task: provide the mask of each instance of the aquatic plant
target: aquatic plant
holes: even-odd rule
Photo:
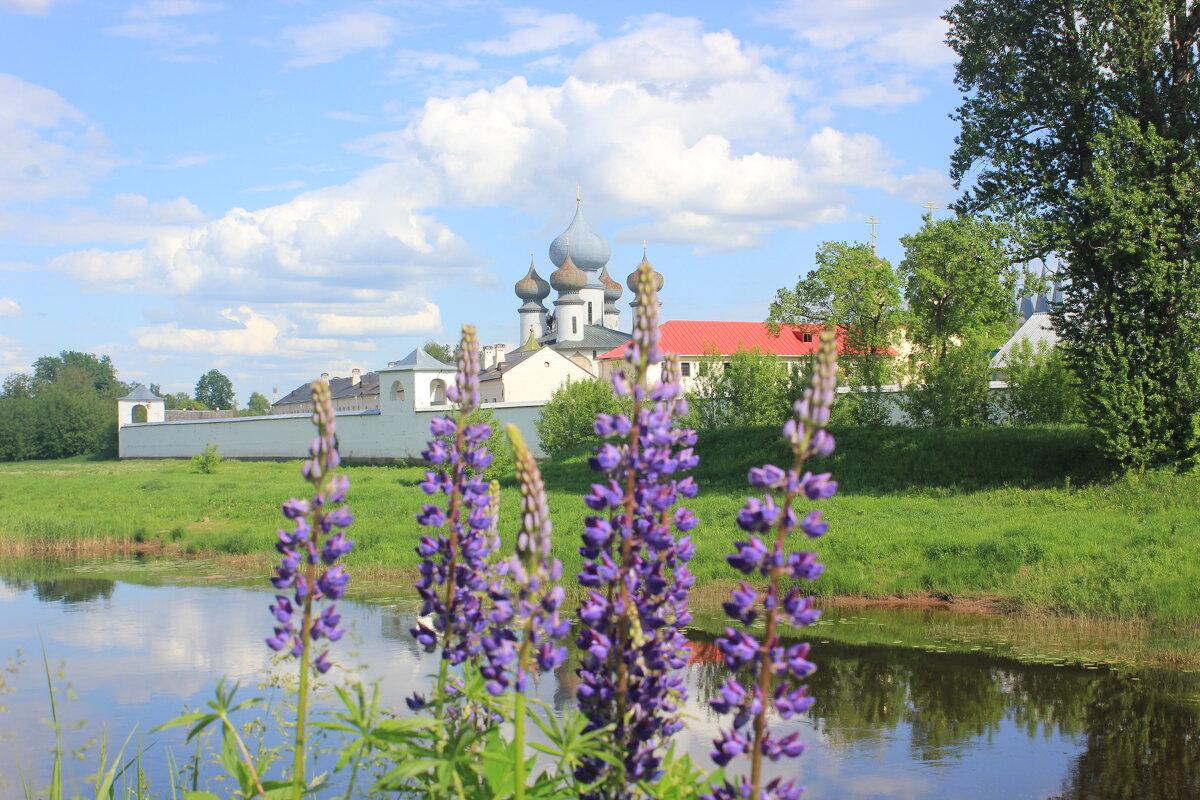
[[[299,683],[294,744],[295,757],[292,780],[295,799],[300,797],[305,785],[305,748],[310,668],[323,675],[332,667],[326,649],[313,659],[310,652],[314,643],[323,638],[335,643],[343,634],[335,603],[331,602],[317,614],[314,605],[321,600],[335,601],[344,595],[350,577],[338,560],[352,550],[354,544],[343,532],[352,523],[353,517],[344,501],[349,484],[348,477],[332,472],[341,463],[336,444],[336,422],[328,384],[324,379],[312,383],[313,421],[319,431],[309,447],[310,458],[302,464],[302,473],[315,489],[310,500],[292,498],[281,506],[283,515],[294,524],[292,530],[278,529],[276,547],[282,557],[270,584],[280,591],[292,590],[292,595],[278,594],[270,608],[275,620],[274,635],[265,640],[269,648],[299,661]]]
[[[810,385],[794,406],[794,417],[784,424],[782,433],[795,455],[792,467],[788,471],[769,464],[749,470],[749,485],[766,494],[748,498],[737,518],[738,527],[750,534],[726,560],[743,575],[758,575],[768,583],[761,591],[743,580],[724,605],[725,613],[745,630],[728,627],[716,643],[728,667],[742,676],[728,679],[710,705],[719,713],[733,716],[732,724],[714,741],[713,761],[723,767],[739,756],[751,759],[750,774],[712,785],[704,800],[795,800],[804,789],[794,781],[773,780],[763,785],[763,758],[799,757],[805,746],[797,733],[777,737],[770,732],[766,719],[771,708],[785,720],[808,709],[814,700],[799,683],[817,668],[807,660],[809,644],[783,645],[778,632],[781,621],[800,627],[811,625],[820,616],[811,599],[794,586],[783,595],[783,581],[814,581],[823,570],[813,551],[788,551],[788,537],[798,529],[811,539],[822,536],[829,528],[817,509],[800,518],[792,503],[802,494],[812,502],[833,497],[837,487],[829,473],[802,472],[809,458],[833,453],[834,439],[825,429],[835,394],[837,366],[834,332],[827,330],[822,333],[819,358]],[[761,615],[766,621],[761,640],[748,631]],[[766,544],[760,536],[774,532],[774,540]]]
[[[632,414],[598,414],[593,427],[606,442],[597,447],[589,464],[606,479],[593,485],[584,502],[597,514],[586,518],[581,553],[585,563],[577,579],[589,592],[578,613],[582,629],[576,641],[582,656],[577,693],[579,707],[589,720],[589,731],[611,727],[614,752],[620,757],[619,770],[604,758],[585,761],[576,770],[576,778],[589,785],[583,798],[620,798],[634,796],[633,784],[658,778],[668,738],[682,727],[680,712],[687,694],[682,674],[688,654],[681,628],[691,620],[686,601],[693,579],[686,565],[693,552],[690,536],[678,536],[696,527],[695,516],[676,502],[697,495],[694,481],[676,476],[696,466],[694,431],[678,428],[674,421],[688,410],[681,388],[678,361],[663,357],[659,344],[656,274],[645,259],[637,269],[638,303],[632,338],[626,346],[624,365],[613,373],[612,383],[617,396],[632,396]],[[650,381],[651,367],[662,362],[661,380]]]

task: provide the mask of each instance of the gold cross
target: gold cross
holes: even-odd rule
[[[576,187],[577,193],[577,202],[581,202],[581,185],[577,185]]]
[[[876,252],[876,233],[875,229],[878,224],[882,224],[873,216],[864,223],[871,226],[871,244],[873,253]]]
[[[939,207],[934,204],[933,201],[929,201],[922,207],[925,208],[928,215],[932,217],[932,212]]]

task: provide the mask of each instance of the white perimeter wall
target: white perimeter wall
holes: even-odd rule
[[[120,458],[187,458],[203,451],[209,443],[215,444],[223,458],[302,458],[308,456],[308,446],[317,432],[309,413],[209,420],[133,424],[120,427]],[[336,418],[336,430],[340,453],[344,459],[378,460],[419,458],[429,439],[429,420],[434,415],[451,413],[452,409],[447,406],[387,414],[376,411],[338,412]],[[502,425],[516,424],[538,457],[542,455],[535,427],[542,403],[491,403],[482,406],[492,410]]]

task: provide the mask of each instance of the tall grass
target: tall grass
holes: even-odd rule
[[[839,533],[821,545],[828,574],[814,585],[818,594],[860,597],[932,596],[951,600],[985,598],[1016,611],[1194,623],[1200,614],[1200,476],[1162,471],[1130,476],[1115,475],[1100,459],[1085,428],[946,430],[902,428],[839,430],[839,450],[828,464],[842,486],[824,513]],[[306,491],[295,464],[225,462],[217,475],[191,472],[187,461],[89,462],[71,460],[0,465],[0,549],[9,553],[102,546],[134,548],[169,554],[264,554],[270,551],[280,498]],[[745,470],[783,457],[775,429],[751,428],[704,432],[699,441],[701,494],[692,504],[701,520],[692,564],[701,594],[715,600],[729,577],[723,558],[739,535],[732,521],[744,497]],[[360,572],[407,576],[416,567],[414,515],[426,499],[417,486],[424,473],[419,467],[348,467],[355,494],[355,549],[348,562]],[[543,466],[555,528],[555,553],[569,575],[580,568],[578,521],[586,511],[581,496],[593,479],[585,451],[576,451]],[[501,532],[515,531],[519,504],[512,481],[502,481]]]

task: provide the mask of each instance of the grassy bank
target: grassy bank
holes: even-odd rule
[[[903,429],[839,431],[839,453],[825,464],[842,484],[841,493],[825,504],[832,531],[818,546],[828,569],[815,588],[823,595],[984,599],[1008,610],[1075,614],[1106,618],[1136,617],[1174,623],[1200,620],[1200,476],[1157,472],[1131,477],[1114,476],[1095,455],[1085,430],[1071,428],[961,431]],[[186,461],[96,462],[67,460],[0,465],[0,546],[11,553],[136,546],[188,553],[262,554],[266,565],[281,499],[307,490],[295,464],[226,462],[215,475],[192,473]],[[700,495],[693,504],[703,523],[694,533],[699,592],[712,602],[732,577],[723,557],[739,534],[732,521],[744,497],[744,472],[755,463],[786,460],[774,431],[751,429],[715,432],[701,438]],[[409,574],[415,564],[413,516],[424,498],[417,487],[423,471],[412,467],[351,467],[351,505],[355,513],[353,566],[378,574]],[[592,478],[583,452],[544,466],[557,533],[555,545],[569,572],[577,569],[577,522],[586,510],[580,498]],[[504,486],[502,530],[513,529],[517,507],[515,488]]]

